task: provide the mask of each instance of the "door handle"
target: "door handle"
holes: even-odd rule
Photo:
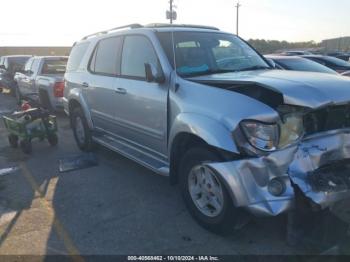
[[[122,88],[117,88],[115,91],[116,93],[121,94],[126,94],[127,93],[126,89]]]
[[[82,87],[88,88],[89,86],[90,85],[86,82],[83,82],[82,85]]]

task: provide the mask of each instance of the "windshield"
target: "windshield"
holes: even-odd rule
[[[336,74],[338,73],[333,70],[328,68],[320,64],[306,59],[300,58],[295,58],[291,59],[278,59],[274,60],[284,68],[290,70],[301,71],[318,72],[332,74]]]
[[[174,32],[174,44],[172,44],[172,38],[171,33],[160,32],[158,36],[163,47],[166,52],[170,62],[171,62],[179,75],[184,77],[217,73],[231,72],[249,70],[265,69],[270,68],[268,64],[248,45],[244,41],[233,35],[221,33],[197,32]],[[175,60],[174,57],[173,46],[175,51]]]

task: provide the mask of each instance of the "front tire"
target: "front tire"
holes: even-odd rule
[[[80,107],[77,107],[73,109],[71,116],[71,122],[74,135],[77,144],[79,148],[83,151],[92,151],[94,148],[94,143],[92,139],[91,129],[90,131],[85,115]]]
[[[204,163],[213,162],[220,162],[220,158],[213,152],[206,148],[195,148],[189,150],[184,156],[181,161],[179,170],[180,174],[181,189],[183,198],[188,209],[193,218],[204,228],[215,233],[224,235],[232,233],[238,217],[241,211],[235,207],[220,176],[215,171],[204,165]]]

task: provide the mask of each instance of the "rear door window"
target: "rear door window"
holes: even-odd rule
[[[73,47],[69,57],[67,66],[66,70],[69,71],[75,71],[78,69],[84,55],[89,45],[89,43],[81,43],[83,44],[78,44]]]
[[[114,37],[101,40],[96,47],[89,66],[90,71],[97,74],[108,75],[112,75],[114,76],[118,74],[119,68],[118,58],[122,42],[122,37]]]

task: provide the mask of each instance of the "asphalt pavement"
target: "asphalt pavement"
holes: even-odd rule
[[[0,176],[0,254],[21,255],[67,254],[86,255],[111,254],[134,255],[166,254],[178,255],[189,254],[194,255],[213,254],[217,255],[248,254],[302,254],[306,251],[286,245],[286,220],[284,216],[265,219],[253,219],[246,225],[232,234],[224,237],[213,234],[203,229],[190,217],[181,198],[178,188],[169,184],[168,178],[160,176],[125,158],[106,149],[98,148],[96,152],[99,162],[98,166],[66,173],[59,173],[58,163],[61,158],[81,153],[75,143],[69,124],[68,118],[63,114],[58,114],[59,142],[56,147],[52,147],[45,141],[33,141],[33,154],[29,155],[23,154],[20,149],[14,149],[9,146],[7,139],[7,132],[1,120],[0,125],[0,169],[15,167],[15,171],[9,174]],[[0,94],[0,116],[16,110],[15,99],[7,94]]]

